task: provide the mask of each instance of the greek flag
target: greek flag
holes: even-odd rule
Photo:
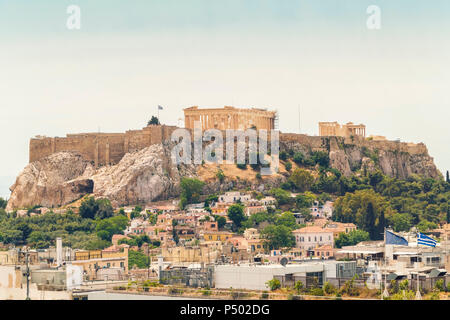
[[[163,107],[159,105],[158,106],[158,110],[163,110]]]
[[[386,231],[385,240],[385,244],[400,245],[408,246],[408,241],[404,238],[394,233],[387,230]]]
[[[432,247],[436,247],[437,241],[430,237],[419,232],[418,235],[417,245],[418,244],[419,244]]]

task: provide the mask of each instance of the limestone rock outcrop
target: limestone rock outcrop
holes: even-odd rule
[[[168,145],[156,144],[136,152],[126,154],[117,165],[103,167],[97,170],[95,174],[88,177],[94,181],[94,195],[98,197],[105,197],[111,200],[114,205],[121,205],[141,203],[164,199],[178,195],[180,191],[180,181],[183,176],[195,176],[195,167],[187,165],[177,165],[172,162],[170,156],[170,149]]]
[[[351,175],[352,172],[350,166],[349,158],[345,153],[345,152],[339,150],[337,151],[331,151],[329,154],[330,162],[330,166],[340,171],[343,175],[347,176]]]
[[[87,194],[93,194],[97,197],[106,197],[116,206],[131,205],[159,200],[165,200],[180,195],[180,179],[185,176],[204,178],[198,173],[196,165],[177,165],[172,163],[170,155],[173,146],[167,141],[132,152],[126,153],[117,164],[95,168],[92,163],[76,152],[59,152],[28,164],[20,174],[11,188],[12,192],[7,207],[7,211],[38,205],[49,207],[61,206],[72,202]],[[307,158],[315,151],[323,151],[329,154],[330,166],[337,169],[347,176],[362,170],[370,171],[381,170],[384,174],[399,178],[406,178],[414,174],[442,180],[442,176],[429,155],[425,145],[400,143],[392,141],[378,142],[355,138],[323,137],[287,134],[281,134],[280,139],[280,150],[288,152],[302,152]],[[215,193],[235,189],[267,190],[278,186],[288,179],[284,173],[265,178],[261,181],[255,178],[253,172],[250,178],[240,179],[238,173],[220,182],[214,176],[205,180],[204,193]]]
[[[328,153],[330,160],[330,166],[337,169],[347,176],[351,175],[364,167],[370,171],[379,170],[386,175],[403,179],[415,174],[436,179],[443,179],[442,173],[437,168],[432,157],[428,153],[426,146],[422,143],[415,144],[393,141],[371,141],[361,137],[353,137],[349,138],[337,137],[323,137],[302,135],[285,134],[281,135],[280,150],[297,152],[301,152],[306,156],[315,151],[323,151]]]
[[[126,154],[118,164],[95,169],[90,162],[83,160],[82,156],[73,152],[59,152],[29,164],[18,177],[15,184],[11,188],[12,193],[6,210],[11,211],[15,209],[38,205],[49,207],[55,207],[64,205],[74,201],[91,192],[95,197],[104,197],[110,199],[113,205],[123,205],[140,203],[169,198],[179,194],[181,176],[195,176],[195,168],[191,166],[173,164],[170,158],[170,149],[168,145],[156,144],[139,151]]]
[[[49,207],[62,205],[73,201],[88,193],[92,192],[93,188],[93,181],[85,178],[81,179],[77,179],[92,165],[83,159],[81,155],[71,152],[60,152],[51,155],[45,158],[27,165],[17,178],[13,186],[10,188],[12,192],[6,210],[11,211],[18,208],[24,208],[36,205],[46,206]]]

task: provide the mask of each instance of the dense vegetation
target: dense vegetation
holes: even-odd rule
[[[347,177],[337,170],[329,167],[330,161],[326,152],[313,152],[307,155],[300,152],[282,151],[279,156],[287,169],[288,180],[279,187],[271,189],[268,193],[277,199],[277,209],[258,213],[247,218],[243,213],[243,206],[239,204],[229,207],[228,216],[232,222],[232,230],[241,233],[247,228],[254,227],[259,229],[267,247],[271,249],[293,246],[292,230],[300,227],[291,212],[299,212],[306,221],[312,220],[309,209],[314,200],[324,203],[328,200],[335,200],[333,217],[334,221],[355,223],[360,231],[339,237],[336,241],[337,246],[349,245],[368,239],[375,240],[382,239],[384,227],[392,227],[396,232],[409,231],[413,226],[423,233],[450,220],[450,184],[448,171],[446,180],[437,180],[413,175],[406,179],[385,176],[379,171],[369,172],[357,168],[354,175]],[[129,220],[122,209],[115,213],[108,199],[96,199],[88,197],[81,203],[79,215],[69,211],[64,214],[48,213],[44,215],[17,217],[15,213],[7,214],[5,210],[7,202],[0,197],[0,242],[7,244],[22,245],[27,244],[35,248],[45,248],[54,244],[56,237],[62,237],[64,244],[75,248],[98,249],[111,245],[111,235],[124,232]],[[180,205],[183,209],[187,204],[199,202],[204,185],[202,181],[192,178],[182,178],[181,185]],[[217,200],[217,195],[209,195],[205,201],[205,209],[211,212],[210,203]],[[220,228],[225,227],[226,221],[223,217],[215,216]],[[129,241],[131,245],[147,242],[143,239],[134,238]],[[142,208],[136,207],[131,214],[131,218],[139,216]],[[366,155],[376,162],[377,158],[376,154],[367,150]],[[156,221],[156,215],[149,214],[148,219],[153,225]],[[296,197],[291,197],[291,192],[299,193]],[[218,170],[218,180],[222,173]],[[297,168],[291,167],[294,162]],[[29,214],[34,209],[30,207]]]
[[[150,262],[150,258],[148,256],[141,252],[133,250],[129,250],[128,257],[128,264],[129,268],[133,268],[135,266],[140,269],[149,267]]]
[[[0,242],[7,244],[13,244],[18,246],[27,244],[33,248],[46,248],[55,244],[55,239],[60,236],[63,240],[63,244],[75,248],[89,249],[91,250],[104,248],[111,245],[111,238],[113,234],[122,233],[128,223],[128,218],[120,213],[114,215],[111,205],[107,199],[96,199],[89,197],[83,201],[80,210],[80,214],[76,214],[69,210],[66,214],[58,214],[51,212],[41,215],[18,217],[14,214],[7,214],[4,209],[0,209]]]
[[[181,209],[184,209],[187,204],[198,202],[204,186],[204,182],[194,178],[187,178],[185,177],[181,179],[180,185],[181,189],[180,200],[180,205]]]
[[[278,188],[272,189],[271,193],[278,201],[279,205],[291,206],[297,210],[304,210],[310,202],[311,198],[305,202],[305,195],[312,194],[322,203],[326,200],[323,195],[336,197],[333,220],[341,222],[353,222],[361,229],[368,232],[371,240],[382,239],[383,227],[391,227],[396,231],[409,231],[413,226],[422,232],[435,228],[440,224],[450,222],[450,183],[448,173],[446,180],[439,180],[413,175],[406,179],[385,176],[381,171],[368,172],[364,170],[356,170],[354,175],[350,177],[343,176],[338,170],[329,167],[329,160],[327,154],[322,152],[311,153],[308,157],[300,152],[291,152],[281,152],[280,159],[287,161],[291,159],[298,165],[304,167],[295,169],[290,175],[287,181]],[[365,154],[376,162],[378,155],[365,149]],[[294,199],[289,196],[291,191],[304,193]]]

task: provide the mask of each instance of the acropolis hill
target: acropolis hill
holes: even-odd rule
[[[123,133],[89,133],[69,134],[65,137],[49,137],[37,136],[30,139],[29,154],[29,163],[34,162],[55,153],[63,151],[71,151],[79,153],[86,160],[92,162],[96,167],[117,164],[125,154],[135,152],[155,144],[159,144],[165,141],[169,142],[172,132],[179,127],[163,125],[150,125],[140,130],[130,130]],[[428,155],[427,147],[422,143],[416,144],[385,140],[381,141],[375,141],[365,138],[365,125],[354,125],[350,123],[341,127],[335,122],[329,123],[321,122],[318,127],[322,136],[310,136],[302,134],[280,133],[280,144],[287,144],[298,143],[308,147],[313,151],[317,150],[338,151],[342,145],[355,145],[372,149],[405,153],[412,155]],[[272,111],[268,111],[261,109],[242,109],[231,107],[200,109],[196,107],[185,108],[185,127],[192,130],[194,121],[200,121],[203,130],[217,128],[221,130],[232,129],[239,129],[244,130],[250,128],[270,130],[274,128],[276,113]]]
[[[132,204],[176,197],[179,193],[179,183],[182,176],[195,176],[207,182],[206,188],[212,192],[225,191],[235,187],[268,188],[278,185],[286,180],[286,171],[282,163],[279,173],[264,177],[264,184],[257,180],[252,170],[239,171],[236,165],[220,165],[226,176],[225,182],[219,184],[215,176],[217,168],[191,165],[181,166],[171,163],[170,152],[173,145],[170,141],[171,133],[178,127],[162,125],[151,125],[139,130],[130,130],[124,133],[92,133],[70,134],[61,138],[37,137],[30,140],[30,163],[18,177],[15,184],[11,188],[12,193],[8,205],[9,210],[36,205],[53,207],[70,203],[88,193],[108,198],[118,205]],[[441,180],[442,175],[437,169],[424,144],[420,143],[415,144],[379,139],[365,138],[365,125],[354,125],[350,123],[340,126],[335,123],[321,123],[330,135],[324,136],[309,136],[304,134],[280,133],[280,151],[302,152],[308,158],[314,150],[328,152],[331,167],[338,169],[342,174],[349,176],[361,170],[367,171],[380,170],[387,175],[399,178],[406,178],[414,174]],[[185,109],[187,127],[192,126],[192,120],[201,121],[202,128],[233,129],[243,129],[252,128],[267,129],[276,127],[276,112],[259,109],[241,109],[229,107],[220,109],[207,109],[189,108]],[[247,110],[258,110],[254,114]],[[220,119],[228,119],[224,124]]]

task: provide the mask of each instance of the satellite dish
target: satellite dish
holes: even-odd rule
[[[280,260],[280,264],[283,266],[286,266],[288,262],[288,259],[285,257],[284,257]]]

